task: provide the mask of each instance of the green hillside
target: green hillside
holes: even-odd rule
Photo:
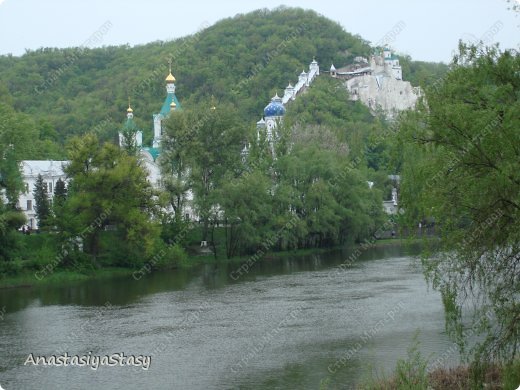
[[[197,34],[173,41],[152,43],[135,47],[122,46],[93,49],[59,49],[45,48],[28,52],[21,57],[0,56],[0,98],[6,101],[8,92],[16,110],[27,113],[39,120],[46,120],[56,129],[60,140],[96,128],[105,139],[123,122],[128,95],[133,103],[137,122],[151,137],[151,115],[159,109],[164,94],[164,78],[168,71],[168,59],[173,58],[173,72],[177,79],[177,94],[186,107],[214,95],[219,100],[234,102],[243,118],[256,119],[268,98],[279,88],[285,87],[289,81],[293,81],[314,56],[324,64],[343,62],[354,55],[366,53],[369,49],[366,42],[346,32],[337,24],[313,12],[299,9],[278,9],[273,11],[263,10],[223,20]]]
[[[135,47],[115,46],[93,49],[61,49],[45,48],[28,52],[21,57],[0,56],[0,101],[13,106],[15,110],[31,115],[43,139],[62,143],[72,135],[95,130],[102,140],[113,139],[124,118],[128,96],[132,101],[137,123],[145,132],[145,142],[151,140],[152,114],[160,108],[164,94],[164,78],[168,71],[168,59],[173,58],[173,72],[177,79],[177,94],[185,107],[196,104],[213,96],[219,101],[231,103],[237,107],[239,115],[246,121],[256,121],[269,98],[286,86],[289,81],[295,82],[298,75],[315,56],[324,68],[332,63],[339,64],[347,63],[355,56],[369,54],[371,49],[366,41],[345,31],[340,25],[312,11],[283,7],[271,11],[265,9],[223,20],[191,36],[167,42],[159,41]]]

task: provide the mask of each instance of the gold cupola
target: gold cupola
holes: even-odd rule
[[[165,80],[168,83],[175,83],[176,79],[173,75],[172,72],[172,62],[170,59],[169,64],[169,73]]]

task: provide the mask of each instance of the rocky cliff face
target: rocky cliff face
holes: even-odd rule
[[[409,82],[397,79],[384,72],[377,74],[358,76],[345,81],[345,86],[348,89],[353,100],[359,100],[369,107],[372,111],[383,110],[388,117],[392,118],[400,111],[414,107],[421,94],[420,89],[412,86]]]

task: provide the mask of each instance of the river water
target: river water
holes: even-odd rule
[[[445,355],[447,364],[457,358],[444,331],[443,309],[439,294],[428,289],[418,264],[411,258],[417,249],[395,246],[366,250],[347,270],[338,268],[349,256],[348,252],[338,251],[325,254],[260,261],[246,274],[235,280],[230,275],[239,265],[233,264],[212,265],[190,270],[175,270],[149,275],[138,281],[128,277],[74,284],[67,286],[0,290],[0,385],[7,389],[318,389],[323,382],[330,389],[351,389],[367,377],[371,367],[380,372],[391,372],[399,358],[404,358],[416,335],[421,353],[432,360]],[[151,355],[150,368],[126,366],[90,368],[24,365],[29,355],[50,356],[66,352],[70,355],[109,355],[122,352],[126,355]]]

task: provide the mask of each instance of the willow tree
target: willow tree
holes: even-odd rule
[[[507,361],[518,357],[520,342],[520,197],[520,56],[515,50],[501,51],[496,47],[469,46],[461,43],[449,73],[426,91],[426,100],[402,122],[401,137],[405,163],[402,186],[402,205],[412,226],[425,219],[441,224],[442,245],[441,252],[425,259],[427,274],[434,287],[441,291],[446,311],[447,329],[458,342],[466,357],[478,360],[492,360]],[[481,333],[480,341],[468,348],[468,335]]]

